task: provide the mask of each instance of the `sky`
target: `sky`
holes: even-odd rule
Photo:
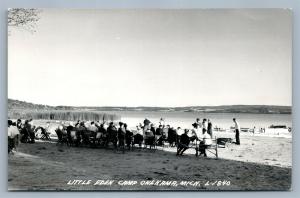
[[[44,9],[39,14],[39,20],[36,25],[35,32],[31,32],[21,27],[10,27],[8,38],[8,98],[41,104],[54,105],[85,106],[164,106],[168,107],[183,106],[230,105],[242,104],[247,105],[285,105],[290,106],[292,102],[292,12],[287,9],[209,9],[177,10],[90,10]]]

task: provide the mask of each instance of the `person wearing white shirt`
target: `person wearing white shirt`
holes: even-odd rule
[[[188,134],[188,135],[190,138],[191,142],[194,142],[195,140],[198,141],[202,139],[202,134],[201,129],[197,123],[194,123],[192,124],[193,128]]]
[[[196,125],[197,124],[199,128],[202,128],[202,124],[199,117],[198,119],[197,117],[196,121]]]
[[[236,144],[239,145],[240,145],[240,136],[239,138],[240,134],[240,126],[236,119],[237,118],[233,118],[233,121],[235,125],[235,132]]]
[[[205,129],[205,131],[203,135],[203,139],[204,145],[208,146],[212,144],[212,138],[210,134],[209,135]]]
[[[13,123],[11,122],[7,122],[9,123],[8,126],[8,137],[13,138],[18,135],[20,135],[20,133],[17,127],[18,126],[13,125]]]
[[[206,129],[204,127],[203,132],[203,134],[200,140],[199,148],[196,148],[196,156],[198,156],[198,150],[200,153],[199,155],[201,156],[203,153],[204,157],[207,157],[206,150],[208,146],[212,144],[212,140],[210,135],[208,134]]]
[[[178,136],[181,136],[184,132],[183,128],[182,130],[181,127],[178,127],[176,131]]]
[[[97,129],[95,122],[92,121],[90,124],[86,125],[86,127],[89,131],[96,132],[98,131],[98,127]]]
[[[136,129],[136,134],[140,134],[142,137],[144,134],[143,130],[140,126],[136,126],[137,130]]]
[[[8,120],[8,153],[12,152],[14,148],[15,149],[16,149],[19,143],[19,138],[20,134],[18,129],[15,123],[14,123],[10,120]]]
[[[136,132],[135,130],[133,138],[134,140],[134,144],[139,144],[140,148],[143,141],[144,137],[143,139],[144,132],[143,134],[143,130],[138,124],[136,127]]]

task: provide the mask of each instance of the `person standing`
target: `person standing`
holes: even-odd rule
[[[19,119],[18,118],[17,123],[16,125],[18,129],[20,132],[23,126],[21,119]]]
[[[207,120],[208,119],[204,118],[202,124],[202,131],[204,135],[204,131],[207,131],[208,123],[207,125]]]
[[[239,145],[240,145],[240,136],[239,138],[240,132],[240,126],[238,122],[237,123],[236,118],[233,118],[233,122],[235,123],[235,132],[236,144]]]
[[[212,124],[210,120],[208,119],[207,129],[207,133],[213,138]]]
[[[16,150],[19,143],[19,139],[20,133],[16,125],[16,123],[14,123],[10,120],[8,120],[8,153],[13,152],[13,150]]]
[[[202,128],[202,124],[200,118],[197,118],[196,120],[196,124],[197,124],[199,128]]]
[[[124,123],[120,122],[119,123],[119,128],[117,134],[118,140],[118,144],[119,148],[123,148],[124,150],[125,146],[125,138],[126,130],[124,126]]]
[[[201,129],[197,123],[194,123],[192,124],[193,128],[194,129],[192,129],[190,134],[189,135],[191,142],[196,143],[197,143],[198,140],[199,142],[202,137],[203,131],[202,133]]]

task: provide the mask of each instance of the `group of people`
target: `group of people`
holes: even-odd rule
[[[163,118],[160,119],[158,127],[146,118],[143,123],[139,123],[134,131],[129,129],[126,123],[121,122],[117,123],[112,122],[88,121],[90,122],[78,120],[74,125],[73,122],[59,124],[55,131],[59,141],[68,143],[68,144],[77,146],[89,144],[90,145],[96,145],[98,144],[108,148],[110,142],[116,148],[126,148],[130,149],[133,145],[137,144],[141,147],[142,144],[152,147],[163,145],[168,142],[170,146],[177,146],[177,155],[182,155],[189,147],[190,142],[196,143],[196,155],[198,155],[198,151],[206,157],[205,149],[212,143],[213,131],[213,127],[211,121],[205,118],[201,121],[198,117],[192,125],[193,129],[181,129],[181,127],[174,128],[167,124]],[[40,126],[36,127],[32,124],[32,119],[23,121],[19,118],[16,123],[15,123],[8,119],[8,125],[9,139],[12,148],[16,147],[16,136],[23,143],[34,143],[38,130],[44,139],[50,140],[49,132],[48,130],[50,123],[48,122],[45,128]],[[236,132],[236,144],[240,144],[239,137],[239,125],[235,118],[233,120],[235,124]]]
[[[17,146],[19,142],[26,143],[34,143],[35,141],[35,134],[37,130],[37,129],[32,123],[32,119],[28,120],[25,120],[23,124],[21,119],[19,119],[15,122],[11,121],[13,120],[8,120],[8,152],[12,152],[12,151],[16,150]],[[46,133],[46,131],[43,132]]]
[[[64,142],[68,144],[77,146],[82,145],[88,145],[95,146],[100,145],[105,147],[109,147],[109,143],[113,144],[114,148],[123,148],[127,147],[129,150],[133,144],[137,144],[141,145],[144,139],[144,133],[140,134],[138,131],[135,135],[131,130],[129,130],[126,123],[120,122],[119,123],[109,122],[91,121],[90,122],[78,120],[74,125],[71,121],[67,126],[65,123],[62,124],[55,130],[57,135],[60,142]]]
[[[71,121],[68,126],[63,124],[56,129],[58,139],[64,140],[63,136],[67,142],[73,144],[77,146],[81,144],[90,144],[94,145],[99,144],[108,147],[108,143],[112,143],[115,148],[126,148],[130,149],[133,145],[137,144],[141,147],[143,143],[147,146],[154,147],[158,145],[162,145],[166,142],[169,142],[171,146],[175,146],[177,141],[177,133],[175,128],[168,125],[163,125],[162,123],[157,127],[149,120],[145,118],[144,122],[137,125],[135,130],[130,130],[125,122],[121,122],[117,123],[111,122],[102,122],[96,121],[87,122],[78,120],[75,126]]]
[[[175,155],[183,155],[184,151],[186,151],[189,147],[190,142],[192,142],[196,143],[196,148],[195,146],[196,152],[196,156],[198,156],[200,151],[200,155],[204,155],[205,158],[207,156],[206,152],[206,148],[212,144],[213,131],[212,130],[212,124],[210,120],[205,118],[204,118],[202,122],[201,122],[199,118],[197,118],[195,123],[192,124],[193,128],[192,130],[186,129],[185,129],[183,134],[180,137],[178,143],[177,150],[177,154]]]
[[[177,155],[182,155],[189,147],[190,142],[192,141],[196,142],[196,156],[201,155],[205,157],[207,156],[206,151],[206,150],[212,143],[213,132],[212,129],[212,124],[210,120],[204,119],[201,123],[199,118],[197,118],[195,123],[192,124],[193,128],[191,131],[187,129],[185,129],[183,134],[180,137],[178,142],[177,151]],[[240,126],[236,119],[237,118],[233,118],[233,121],[235,125],[235,136],[236,142],[235,140],[236,145],[240,145]],[[199,143],[198,145],[197,147],[197,143]]]

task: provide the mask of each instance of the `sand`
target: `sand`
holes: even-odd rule
[[[246,135],[241,135],[241,146],[232,144],[225,148],[219,148],[219,159],[209,153],[208,158],[194,156],[195,151],[191,149],[186,152],[184,156],[175,156],[175,148],[159,148],[155,152],[147,149],[137,149],[123,153],[108,149],[77,147],[69,147],[65,145],[57,145],[56,143],[39,141],[34,144],[20,144],[17,153],[8,156],[8,190],[15,190],[290,190],[291,186],[292,148],[292,139],[287,138],[262,137]],[[69,181],[73,182],[75,180],[86,180],[77,185],[68,185]],[[112,181],[112,185],[94,185],[99,180],[103,180],[102,184],[107,184]],[[233,136],[233,134],[222,134],[222,136]],[[181,183],[189,180],[190,184]]]

